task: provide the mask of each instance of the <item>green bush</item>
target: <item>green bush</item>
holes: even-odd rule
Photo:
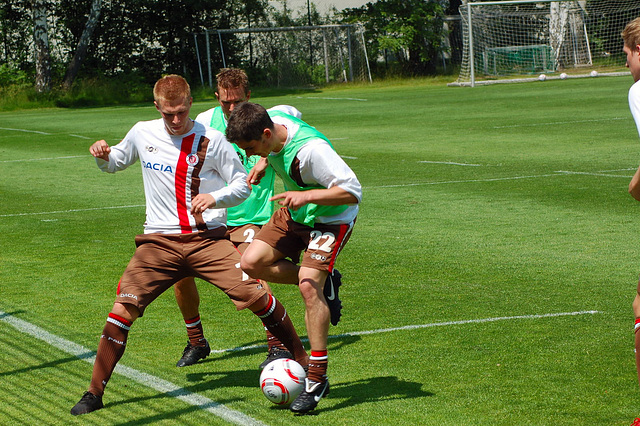
[[[28,74],[24,71],[12,68],[7,64],[0,64],[0,87],[6,87],[12,85],[24,86],[30,84],[30,80]]]

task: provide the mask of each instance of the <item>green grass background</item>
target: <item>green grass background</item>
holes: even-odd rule
[[[337,262],[346,282],[342,288],[343,318],[329,342],[331,393],[311,416],[298,417],[269,403],[258,390],[258,364],[264,359],[264,348],[216,353],[195,366],[179,369],[174,366],[185,345],[186,331],[172,292],[164,293],[133,326],[122,364],[164,379],[270,425],[417,425],[626,425],[639,415],[639,392],[633,354],[633,316],[631,305],[639,273],[640,205],[627,194],[627,185],[640,160],[640,143],[626,100],[631,77],[602,77],[457,89],[420,80],[365,86],[345,86],[278,96],[255,94],[251,99],[264,105],[291,104],[303,112],[303,118],[327,135],[359,177],[365,195],[354,234]],[[87,150],[97,138],[116,144],[136,121],[159,117],[152,104],[127,107],[64,110],[50,109],[0,113],[0,311],[36,325],[56,335],[95,351],[120,275],[134,252],[133,236],[142,231],[145,204],[139,164],[112,176],[99,171]],[[0,424],[226,424],[213,414],[115,374],[106,389],[104,410],[76,418],[68,413],[88,386],[92,365],[0,322]],[[237,313],[223,293],[199,281],[204,331],[215,350],[264,344],[264,333],[257,319],[248,312]],[[306,337],[301,299],[295,286],[273,285],[275,294],[286,305],[301,336]],[[359,334],[396,327],[594,310],[599,313],[541,318],[518,318]],[[195,100],[192,116],[214,105],[211,100]]]

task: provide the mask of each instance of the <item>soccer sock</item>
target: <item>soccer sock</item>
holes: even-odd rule
[[[200,315],[187,320],[185,320],[189,342],[190,342],[191,346],[205,346],[205,340],[202,323],[201,322]]]
[[[264,326],[266,333],[268,348],[270,350],[274,347],[276,347],[280,349],[286,350],[286,348],[284,344],[275,336],[271,332],[266,326]]]
[[[328,353],[326,349],[321,351],[316,351],[312,350],[309,359],[309,366],[307,378],[312,381],[322,383],[326,381],[327,377]]]
[[[294,328],[293,324],[284,307],[273,295],[269,295],[269,301],[264,309],[254,313],[261,318],[266,329],[274,335],[292,354],[297,362],[305,368],[308,363],[308,357],[300,339]]]
[[[97,396],[102,396],[106,385],[109,380],[116,365],[125,351],[127,338],[132,322],[125,319],[113,313],[109,313],[107,321],[100,339],[90,385],[88,391]]]

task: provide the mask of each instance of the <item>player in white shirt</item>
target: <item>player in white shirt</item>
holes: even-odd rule
[[[241,254],[251,242],[254,236],[271,217],[274,211],[273,202],[269,200],[273,193],[275,174],[273,170],[268,170],[259,184],[252,185],[250,196],[240,204],[227,209],[227,226],[229,238]],[[185,323],[188,341],[176,366],[181,367],[192,365],[207,357],[211,351],[209,343],[205,337],[204,328],[200,315],[199,304],[200,298],[194,277],[188,277],[174,284],[174,293]],[[235,68],[224,68],[216,76],[216,98],[219,105],[198,114],[195,121],[224,133],[229,115],[236,105],[250,99],[251,94],[247,75],[243,70]],[[267,346],[267,357],[259,366],[263,368],[272,361],[279,358],[293,358],[292,354],[286,350],[285,346],[266,328]],[[256,156],[249,156],[235,144],[231,144],[246,171],[250,170],[260,157]],[[301,114],[294,106],[280,105],[272,108],[300,118]],[[266,281],[261,282],[269,294],[271,289]]]
[[[640,17],[627,24],[622,33],[624,44],[623,50],[626,55],[626,65],[630,70],[634,83],[629,91],[628,98],[630,109],[638,131],[640,134]],[[637,287],[636,294],[632,305],[635,317],[635,354],[638,378],[640,382],[640,281]],[[635,173],[629,185],[629,192],[635,199],[640,201],[640,166]],[[640,418],[636,418],[633,425],[640,425]]]
[[[194,122],[189,117],[192,100],[189,86],[183,77],[171,75],[159,79],[154,88],[154,103],[163,118],[135,124],[119,144],[111,147],[103,140],[94,143],[89,149],[101,170],[111,172],[122,170],[139,160],[142,164],[146,203],[146,220],[143,234],[136,236],[136,250],[118,285],[115,302],[109,314],[99,342],[89,389],[71,411],[73,415],[84,414],[103,408],[102,398],[105,387],[115,367],[125,350],[129,330],[133,323],[156,298],[178,281],[189,276],[196,276],[221,289],[233,302],[238,310],[248,308],[261,319],[264,325],[278,338],[303,366],[307,365],[308,357],[285,309],[272,295],[268,294],[260,282],[249,277],[240,269],[240,255],[226,235],[226,208],[241,203],[249,194],[245,171],[236,154],[220,132]]]

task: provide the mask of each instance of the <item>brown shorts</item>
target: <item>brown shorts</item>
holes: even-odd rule
[[[230,227],[227,232],[227,234],[232,242],[237,248],[242,255],[246,249],[260,230],[262,226],[254,224],[246,224],[240,226]]]
[[[300,260],[300,253],[303,252],[301,266],[324,271],[332,272],[338,255],[350,237],[355,221],[349,224],[329,225],[316,223],[313,228],[293,221],[287,208],[282,207],[276,211],[269,222],[265,224],[255,238],[268,244],[296,263]]]
[[[144,234],[136,236],[135,240],[137,248],[133,256],[123,274],[117,289],[116,302],[137,306],[141,317],[146,307],[161,294],[176,282],[186,277],[198,277],[218,287],[232,300],[238,310],[245,309],[264,295],[266,291],[258,281],[250,278],[240,268],[240,254],[233,244],[224,237],[224,230],[220,229],[187,234]]]

